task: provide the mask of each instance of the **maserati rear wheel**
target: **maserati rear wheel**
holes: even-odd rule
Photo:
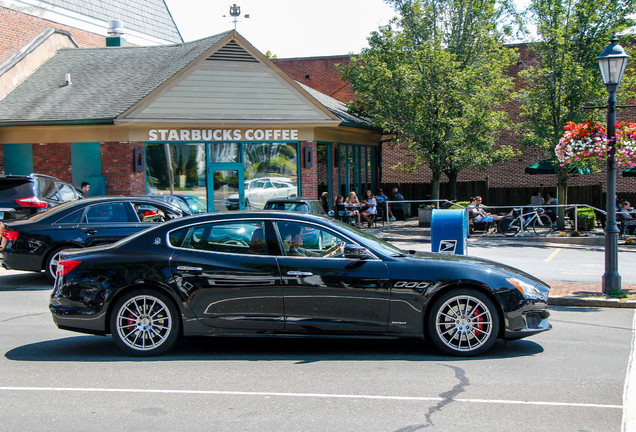
[[[126,353],[135,356],[153,356],[167,352],[175,346],[180,336],[181,323],[177,308],[168,297],[161,293],[150,289],[140,289],[125,294],[114,305],[110,318],[110,328],[113,339],[117,346]]]

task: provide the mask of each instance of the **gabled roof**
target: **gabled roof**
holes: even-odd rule
[[[346,106],[338,101],[290,79],[233,30],[196,41],[170,46],[63,49],[0,101],[0,125],[87,124],[112,124],[115,120],[136,122],[173,120],[192,121],[202,120],[237,121],[249,119],[268,121],[294,120],[316,122],[340,120],[349,126],[372,127],[371,121],[347,114]],[[240,97],[231,94],[232,88],[242,92]],[[71,85],[65,84],[66,74],[70,74]],[[244,117],[228,115],[239,113],[244,110]],[[169,106],[180,107],[171,111]],[[279,97],[278,102],[271,96]]]
[[[372,128],[376,128],[373,124],[373,120],[369,118],[361,117],[349,113],[346,104],[301,83],[298,83],[301,87],[331,112],[338,117],[345,123],[354,126]]]
[[[142,47],[113,47],[61,50],[20,85],[0,101],[0,122],[36,122],[81,120],[87,122],[91,120],[113,120],[199,57],[231,32],[227,32],[196,41],[177,45]],[[65,75],[70,73],[71,85],[65,85]]]
[[[107,22],[113,19],[121,20],[124,24],[125,28],[156,37],[162,40],[178,43],[183,41],[180,34],[164,0],[128,0],[124,1],[118,0],[41,0],[41,6],[50,9],[45,4],[50,4],[56,9],[64,9],[75,13]]]

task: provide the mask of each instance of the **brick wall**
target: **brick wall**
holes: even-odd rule
[[[101,47],[105,46],[105,37],[107,29],[105,27],[103,35],[96,34],[64,25],[34,16],[22,13],[0,6],[0,39],[2,43],[0,46],[0,63],[5,60],[33,39],[40,33],[48,28],[54,28],[69,31],[80,47]]]
[[[335,66],[337,64],[349,64],[349,56],[335,56],[331,57],[296,58],[286,59],[277,59],[273,60],[274,64],[294,80],[317,90],[333,98],[342,102],[348,102],[354,98],[353,92],[349,83],[343,82]]]
[[[106,191],[108,195],[138,195],[145,194],[145,181],[144,172],[134,172],[134,148],[144,148],[144,142],[106,142],[101,144],[102,175],[106,178]]]
[[[33,169],[35,173],[52,176],[68,182],[72,182],[71,143],[37,143],[33,145]]]

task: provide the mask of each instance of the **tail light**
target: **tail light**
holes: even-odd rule
[[[56,272],[58,276],[63,276],[67,274],[71,271],[78,265],[82,262],[78,260],[60,260],[58,263]]]
[[[11,230],[7,228],[3,228],[0,232],[0,237],[2,237],[10,241],[14,241],[17,240],[18,236],[18,231]]]
[[[15,202],[19,205],[23,207],[28,207],[47,208],[48,205],[47,202],[39,200],[37,197],[34,196],[20,199],[16,199]]]

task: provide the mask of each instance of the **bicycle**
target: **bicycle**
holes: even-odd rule
[[[527,231],[530,226],[536,235],[541,236],[545,236],[552,232],[552,221],[542,208],[533,208],[533,210],[527,213],[522,213],[521,208],[515,208],[512,216],[509,215],[502,218],[499,222],[498,228],[500,232],[507,236],[515,236],[521,231]]]

